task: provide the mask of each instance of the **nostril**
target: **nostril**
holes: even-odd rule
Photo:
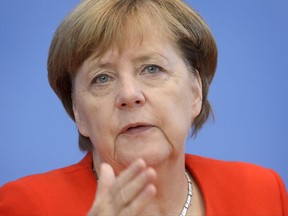
[[[144,104],[144,101],[140,99],[135,99],[133,100],[128,100],[117,103],[117,107],[121,109],[131,108],[135,107],[139,107],[143,105],[141,104]]]

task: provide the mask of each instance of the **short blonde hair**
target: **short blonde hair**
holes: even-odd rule
[[[207,98],[209,87],[215,73],[217,62],[217,49],[215,41],[209,28],[200,16],[190,7],[180,0],[83,0],[64,20],[59,26],[52,40],[49,52],[48,61],[48,76],[50,85],[62,102],[69,116],[75,121],[72,105],[73,81],[78,69],[84,61],[93,54],[101,55],[109,48],[112,43],[116,41],[117,45],[121,46],[125,39],[126,30],[128,30],[127,23],[132,24],[141,34],[141,23],[145,22],[143,17],[148,15],[150,20],[157,25],[167,30],[167,35],[170,34],[177,44],[184,59],[189,65],[192,71],[198,71],[202,82],[202,106],[200,114],[196,117],[192,125],[193,134],[197,133],[212,112],[211,106]],[[82,136],[79,132],[79,146],[81,150],[88,151],[92,149],[90,138]]]

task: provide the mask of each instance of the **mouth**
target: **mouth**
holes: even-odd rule
[[[134,134],[141,133],[146,131],[150,129],[155,126],[149,124],[143,123],[135,123],[133,124],[129,124],[125,126],[121,129],[120,134],[128,134],[126,135],[132,134],[130,135]]]

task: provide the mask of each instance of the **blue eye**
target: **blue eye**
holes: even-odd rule
[[[92,80],[92,83],[96,83],[103,84],[108,82],[110,78],[110,76],[106,74],[102,74],[97,76]]]
[[[145,69],[148,73],[153,74],[157,73],[160,69],[161,68],[155,65],[148,65]]]

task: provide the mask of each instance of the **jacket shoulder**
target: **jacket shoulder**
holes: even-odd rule
[[[76,164],[66,167],[58,169],[45,173],[28,176],[15,181],[10,182],[0,187],[0,215],[28,215],[32,213],[36,215],[59,214],[83,213],[85,211],[89,208],[93,200],[96,187],[95,178],[91,171],[92,159],[88,154],[83,160]],[[88,203],[81,206],[77,204],[82,203]],[[69,206],[69,209],[62,207],[64,206]]]
[[[274,176],[274,171],[271,170],[258,165],[244,162],[231,161],[227,161],[209,158],[193,155],[187,154],[186,157],[186,165],[195,169],[200,170],[200,169],[204,171],[204,170],[209,171],[207,174],[209,173],[215,177],[219,176],[221,178],[230,176],[231,177],[235,176],[240,177],[240,176],[249,178],[248,179],[253,176],[253,181],[258,180],[254,178],[260,178],[267,177],[267,175],[271,177],[271,175]]]
[[[243,213],[245,215],[253,214],[258,215],[269,215],[269,213],[276,215],[288,214],[288,198],[284,183],[280,177],[275,171],[253,164],[242,162],[230,162],[191,155],[186,155],[186,166],[199,184],[206,200],[205,201],[208,206],[222,214],[223,214],[225,209],[228,212],[235,211],[235,214]]]

